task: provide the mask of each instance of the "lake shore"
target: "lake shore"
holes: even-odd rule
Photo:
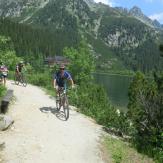
[[[131,73],[119,72],[111,72],[113,71],[108,72],[96,71],[97,72],[92,72],[92,74],[99,74],[112,75],[125,76],[132,77],[136,74],[135,73]]]

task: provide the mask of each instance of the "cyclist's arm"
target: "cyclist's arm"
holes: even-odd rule
[[[69,80],[71,84],[72,88],[74,85],[74,83],[71,77]]]
[[[72,77],[68,78],[68,80],[70,83],[72,88],[74,88],[74,82],[72,78],[70,78]]]
[[[69,80],[71,84],[72,87],[74,87],[74,83],[70,74],[71,73],[66,72],[67,81],[68,80]]]

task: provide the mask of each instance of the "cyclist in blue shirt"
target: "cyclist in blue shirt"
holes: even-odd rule
[[[74,83],[70,74],[71,73],[69,73],[65,70],[65,66],[64,65],[60,65],[60,69],[54,76],[54,78],[53,85],[57,92],[58,94],[59,89],[64,87],[65,89],[66,85],[66,80],[70,81],[72,89],[73,87],[74,89]]]

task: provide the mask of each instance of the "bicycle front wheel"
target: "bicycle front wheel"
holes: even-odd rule
[[[65,97],[64,106],[63,107],[65,116],[65,120],[68,120],[69,116],[69,106],[68,99],[69,98]]]
[[[25,76],[23,74],[22,79],[22,83],[25,88],[27,86],[27,82]]]
[[[56,99],[56,107],[57,111],[60,111],[61,106],[60,103],[60,98],[59,100],[57,96]]]
[[[19,85],[19,79],[18,75],[15,75],[14,80],[16,85]]]

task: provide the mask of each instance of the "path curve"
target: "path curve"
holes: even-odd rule
[[[14,90],[15,102],[9,106],[9,113],[15,121],[12,127],[8,130],[0,133],[0,140],[5,142],[5,147],[2,153],[5,163],[103,163],[102,156],[99,147],[99,142],[102,131],[101,127],[83,115],[72,110],[70,110],[70,117],[68,121],[63,121],[57,118],[56,114],[55,105],[55,101],[50,97],[42,90],[36,86],[28,85],[27,87],[19,86],[15,85],[12,81],[7,82],[7,87]]]

